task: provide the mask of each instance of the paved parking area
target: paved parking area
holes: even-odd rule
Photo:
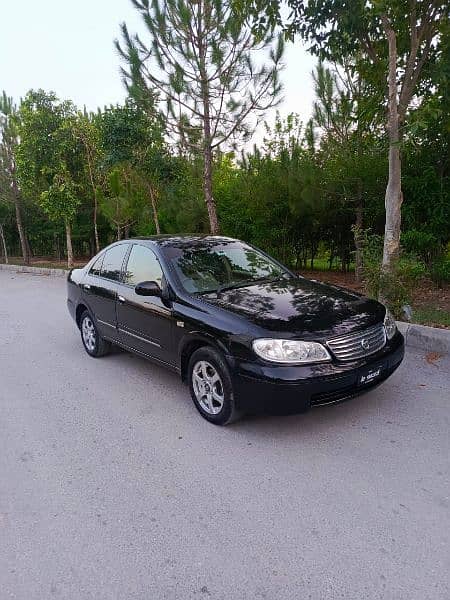
[[[77,331],[65,308],[65,279],[0,271],[0,598],[24,600],[112,600],[207,599],[326,600],[330,599],[447,600],[450,596],[450,482],[450,362],[447,357],[430,364],[420,352],[409,351],[402,367],[380,388],[347,403],[291,417],[252,417],[227,428],[217,428],[201,419],[177,376],[123,351],[95,361],[85,354]]]

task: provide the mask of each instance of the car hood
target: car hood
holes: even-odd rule
[[[266,330],[271,337],[277,332],[288,337],[296,337],[301,336],[306,339],[323,339],[348,333],[354,330],[359,330],[383,321],[385,310],[382,304],[350,291],[333,285],[325,284],[304,278],[293,278],[288,280],[260,283],[223,291],[218,294],[213,293],[202,296],[207,302],[237,314]]]

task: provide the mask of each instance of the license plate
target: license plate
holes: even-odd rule
[[[365,371],[359,375],[358,381],[358,385],[363,386],[368,385],[374,382],[381,377],[383,370],[383,365],[380,365]]]

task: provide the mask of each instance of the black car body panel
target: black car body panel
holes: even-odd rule
[[[295,412],[307,410],[310,406],[339,401],[361,393],[382,382],[400,365],[404,352],[404,340],[399,332],[378,351],[356,361],[342,362],[333,357],[330,362],[299,365],[276,364],[260,358],[253,349],[252,342],[258,338],[296,339],[326,343],[329,339],[360,331],[384,322],[385,308],[380,303],[348,290],[295,276],[287,270],[291,277],[274,281],[252,283],[218,293],[208,292],[200,295],[189,293],[182,286],[169,257],[187,249],[240,243],[228,238],[208,236],[157,236],[118,242],[103,250],[101,254],[118,244],[127,244],[121,271],[115,281],[91,273],[96,256],[83,269],[73,269],[68,275],[68,309],[78,324],[82,310],[88,309],[94,318],[101,336],[108,340],[177,371],[185,378],[188,359],[192,351],[203,345],[213,346],[224,356],[229,368],[238,404],[242,408],[253,411],[285,407]],[[146,246],[155,254],[163,272],[161,297],[137,296],[133,286],[124,283],[124,270],[133,245]],[[359,382],[366,372],[370,375],[368,382]]]
[[[220,297],[206,296],[205,299],[210,303],[242,316],[247,320],[266,330],[266,336],[278,336],[318,340],[345,334],[357,327],[364,328],[383,320],[384,316],[384,308],[377,302],[343,289],[299,277],[298,279],[257,284],[225,291]]]

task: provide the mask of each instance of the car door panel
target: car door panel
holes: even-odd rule
[[[126,345],[136,350],[165,362],[171,362],[172,336],[173,317],[171,309],[166,306],[161,298],[155,297],[143,297],[136,294],[133,287],[120,286],[117,305],[117,321],[120,338]]]
[[[158,296],[141,296],[135,293],[135,286],[143,281],[157,281],[161,288],[165,286],[163,273],[156,256],[152,250],[147,247],[135,243],[129,253],[124,273],[124,282],[118,291],[117,314],[117,324],[120,337],[123,344],[137,351],[167,363],[173,363],[172,351],[173,347],[173,313],[170,303]]]
[[[83,290],[88,306],[94,317],[97,323],[100,334],[106,337],[117,337],[116,302],[117,296],[118,284],[100,277],[95,277],[88,275],[83,284]]]

